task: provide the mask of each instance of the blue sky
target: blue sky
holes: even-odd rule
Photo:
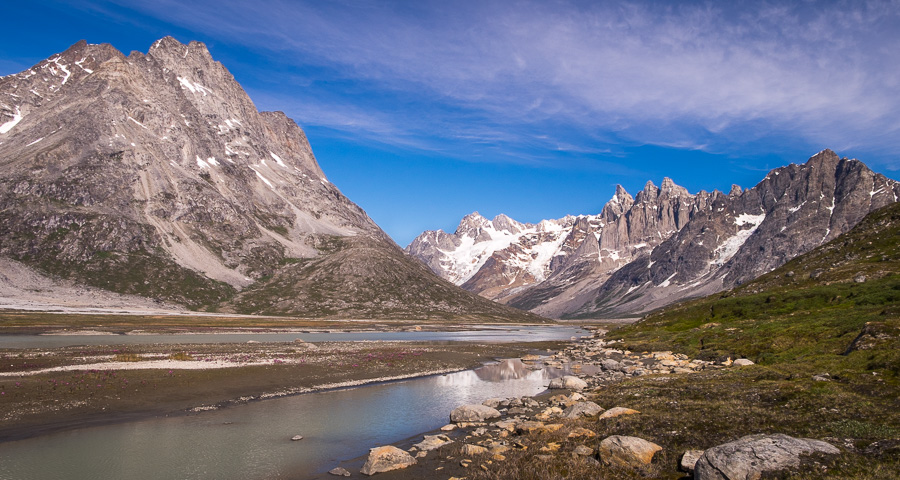
[[[235,76],[261,110],[283,110],[305,129],[324,173],[403,247],[424,229],[453,230],[462,216],[476,210],[489,218],[502,212],[522,222],[599,212],[619,183],[634,195],[648,179],[658,184],[665,175],[692,191],[754,186],[770,168],[803,161],[825,147],[861,161],[896,180],[900,173],[900,1],[719,2],[514,0],[494,1],[232,1],[115,0],[90,2],[2,2],[0,15],[7,20],[0,35],[0,76],[20,71],[84,38],[91,43],[110,43],[123,52],[146,51],[155,40],[169,34],[184,42],[200,40]]]

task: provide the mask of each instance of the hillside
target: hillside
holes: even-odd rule
[[[42,293],[41,302],[68,303],[71,292],[83,286],[198,310],[332,318],[418,316],[423,318],[544,321],[536,316],[495,304],[453,287],[426,269],[411,267],[405,254],[364,212],[325,177],[300,126],[281,112],[260,112],[226,68],[199,41],[184,45],[169,36],[154,43],[146,53],[123,54],[109,45],[91,45],[82,41],[23,72],[0,79],[0,261],[33,271],[2,279],[12,297],[26,291],[12,287],[28,278],[52,291]]]

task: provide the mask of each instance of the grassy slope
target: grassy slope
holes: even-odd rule
[[[758,365],[668,379],[636,379],[602,392],[597,400],[604,406],[624,405],[643,411],[641,415],[602,425],[603,433],[639,435],[666,446],[657,474],[674,467],[679,453],[691,448],[707,448],[751,433],[774,432],[825,439],[841,447],[845,453],[825,472],[808,466],[799,476],[846,478],[897,478],[900,470],[900,341],[900,203],[869,214],[854,230],[760,278],[733,291],[679,304],[649,315],[645,320],[611,333],[631,350],[672,350],[700,358],[745,357],[757,361]],[[829,373],[831,381],[815,381],[813,376]]]

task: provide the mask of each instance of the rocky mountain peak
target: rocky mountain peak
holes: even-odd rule
[[[642,191],[637,194],[635,198],[635,203],[655,202],[660,192],[659,188],[654,184],[652,180],[648,180],[645,185]]]
[[[476,211],[465,216],[459,224],[455,232],[456,235],[466,235],[477,238],[481,234],[483,233],[483,229],[489,225],[491,222],[481,215]]]
[[[496,231],[506,231],[513,234],[520,232],[523,227],[523,225],[504,214],[499,214],[490,222]]]
[[[737,184],[733,184],[730,190],[729,195],[730,197],[734,197],[739,196],[741,195],[743,191],[741,187]]]
[[[676,197],[686,197],[691,196],[687,189],[676,184],[672,179],[668,177],[664,177],[663,181],[660,188],[660,195],[665,195],[671,198]]]

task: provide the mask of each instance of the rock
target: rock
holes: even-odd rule
[[[580,445],[576,446],[573,452],[577,455],[582,456],[588,456],[593,454],[593,449],[589,447],[583,445]]]
[[[537,428],[535,431],[537,433],[550,433],[555,432],[563,428],[563,424],[547,424]]]
[[[597,434],[591,430],[581,427],[577,427],[570,431],[567,438],[577,438],[581,437],[592,438],[596,436]]]
[[[857,283],[865,283],[867,279],[868,278],[864,275],[859,275],[854,278],[854,282]]]
[[[655,453],[663,449],[662,447],[646,440],[636,437],[614,435],[606,438],[600,444],[598,448],[599,455],[602,461],[607,464],[623,467],[641,467],[650,463]]]
[[[319,347],[311,343],[309,343],[305,341],[301,338],[297,338],[292,342],[296,345],[294,346],[297,347],[302,348],[310,350],[315,350],[319,348]]]
[[[561,445],[557,442],[551,442],[539,448],[539,451],[542,452],[551,453],[556,452],[560,449]]]
[[[569,375],[560,378],[552,379],[548,388],[553,389],[568,389],[579,392],[588,387],[587,383],[583,380],[575,376]]]
[[[800,456],[817,453],[833,455],[841,453],[836,447],[823,441],[791,437],[783,434],[759,434],[746,436],[734,441],[708,449],[695,464],[694,478],[700,480],[715,480],[758,479],[764,473],[773,473],[800,466]]]
[[[741,367],[742,366],[748,366],[753,365],[756,363],[748,359],[741,358],[733,361],[732,365],[735,366]]]
[[[391,471],[408,467],[417,463],[416,459],[412,457],[409,453],[393,446],[383,446],[370,449],[368,457],[360,472],[365,475],[372,475],[376,473]]]
[[[602,413],[597,419],[603,419],[614,418],[623,415],[629,415],[641,413],[639,411],[623,407],[614,407]]]
[[[336,467],[328,472],[329,474],[337,476],[343,476],[347,477],[351,476],[351,473],[347,470],[341,467]]]
[[[296,435],[291,438],[292,441],[298,441],[303,439],[304,437],[300,435]]]
[[[585,402],[578,402],[563,411],[562,417],[571,419],[586,416],[595,416],[604,410],[596,403],[589,401]]]
[[[457,425],[453,424],[448,424],[440,428],[441,431],[451,431],[456,429],[457,427]]]
[[[471,456],[480,455],[488,453],[488,449],[484,447],[468,444],[464,444],[461,450],[461,454],[467,456]]]
[[[536,421],[526,421],[517,424],[515,428],[517,433],[521,434],[524,433],[531,433],[545,426],[544,422]]]
[[[679,466],[680,470],[692,475],[695,469],[695,465],[704,452],[703,450],[688,450],[682,455]]]
[[[454,442],[450,438],[445,435],[425,435],[423,441],[413,445],[419,450],[428,452],[449,444]]]
[[[815,381],[831,381],[830,374],[826,373],[822,374],[821,374],[813,376],[812,379]]]
[[[615,360],[607,358],[602,360],[600,364],[603,370],[610,371],[620,371],[624,369],[625,365]]]
[[[501,417],[499,410],[480,404],[471,404],[458,407],[451,412],[450,419],[452,423],[469,422],[483,422],[489,419]]]
[[[491,398],[485,401],[481,404],[495,409],[496,409],[500,407],[503,403],[507,403],[508,406],[508,403],[505,399],[499,398]]]

